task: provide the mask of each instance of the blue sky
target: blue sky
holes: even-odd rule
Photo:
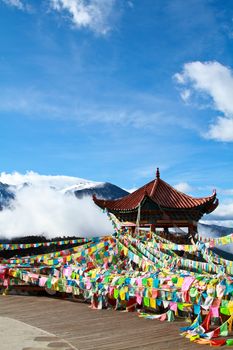
[[[157,165],[161,170],[161,178],[196,196],[209,195],[216,187],[222,204],[227,206],[228,218],[233,218],[233,62],[233,2],[229,0],[120,0],[0,0],[0,110],[1,130],[0,146],[1,172],[18,172],[25,173],[28,169],[43,174],[76,176],[99,181],[109,181],[125,188],[138,187],[153,178]]]

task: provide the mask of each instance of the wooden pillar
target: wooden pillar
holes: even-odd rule
[[[133,226],[132,229],[132,237],[135,237],[136,235],[136,226]]]
[[[195,243],[196,241],[195,236],[197,232],[197,222],[193,221],[193,222],[189,224],[188,229],[189,237],[193,237],[191,238],[194,239]]]

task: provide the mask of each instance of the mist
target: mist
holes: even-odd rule
[[[8,173],[4,172],[0,172],[0,182],[10,185],[15,186],[20,188],[24,183],[30,184],[37,187],[40,186],[57,188],[55,189],[59,190],[63,190],[68,187],[78,184],[85,184],[93,186],[101,184],[100,182],[92,181],[81,178],[69,176],[61,175],[43,175],[33,171],[28,171],[24,174],[17,172]]]
[[[10,239],[16,237],[22,237],[30,235],[43,235],[48,238],[68,236],[89,237],[108,235],[113,232],[113,228],[108,218],[94,203],[90,197],[86,197],[82,199],[77,199],[74,194],[65,194],[40,182],[37,184],[25,186],[15,192],[15,200],[12,201],[10,208],[6,208],[0,212],[0,237]]]

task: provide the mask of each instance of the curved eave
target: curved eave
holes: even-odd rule
[[[117,208],[113,206],[114,202],[120,201],[118,200],[120,199],[109,201],[110,200],[106,200],[98,199],[94,194],[93,196],[93,200],[97,206],[98,205],[100,208],[104,209],[108,209],[109,211],[120,212],[127,212],[138,209],[139,206],[142,201],[142,199],[135,207],[120,209],[122,208]]]
[[[206,204],[211,203],[216,199],[216,193],[215,189],[211,196],[205,197],[196,198],[184,193],[177,190],[163,180],[159,179],[156,182],[150,195],[150,198],[162,208],[175,209],[179,210],[184,209],[194,209],[202,206]]]
[[[216,197],[215,195],[215,198],[210,202],[208,202],[205,206],[204,204],[205,208],[205,212],[206,214],[210,214],[212,212],[218,207],[219,201]]]
[[[199,210],[203,212],[204,213],[208,214],[215,210],[217,208],[218,204],[218,200],[216,197],[216,192],[214,192],[212,196],[207,197],[203,198],[198,198],[194,201],[196,202],[193,206],[181,207],[169,207],[161,206],[153,200],[153,198],[146,193],[144,195],[136,206],[134,206],[127,208],[121,208],[116,206],[115,208],[114,203],[119,203],[119,200],[113,200],[111,201],[107,200],[97,199],[95,195],[93,197],[94,203],[103,209],[106,209],[110,211],[110,212],[114,212],[125,213],[138,210],[138,208],[141,204],[142,207],[147,198],[148,199],[155,203],[156,207],[157,205],[159,209],[166,211],[167,210]]]

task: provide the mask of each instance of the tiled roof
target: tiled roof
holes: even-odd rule
[[[195,198],[179,191],[174,188],[160,178],[158,173],[156,179],[148,183],[142,187],[130,194],[122,198],[114,200],[101,200],[94,197],[93,198],[96,204],[102,208],[106,208],[110,210],[131,210],[136,209],[146,196],[148,197],[160,207],[162,208],[181,209],[191,209],[197,207],[202,206],[206,204],[211,206],[214,202],[216,198],[216,191],[209,197]]]

